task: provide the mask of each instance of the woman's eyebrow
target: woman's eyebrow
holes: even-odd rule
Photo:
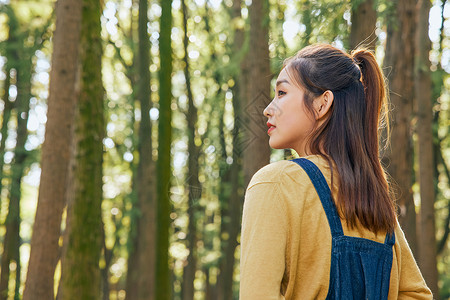
[[[284,79],[283,80],[277,81],[276,84],[277,88],[280,84],[285,83],[290,84],[289,81],[288,81]]]

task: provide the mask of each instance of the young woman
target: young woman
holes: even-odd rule
[[[424,281],[397,220],[386,177],[379,160],[378,143],[378,130],[386,102],[384,78],[373,54],[369,50],[359,49],[349,55],[329,45],[313,45],[300,50],[295,56],[287,59],[277,79],[274,99],[263,112],[268,119],[269,145],[275,149],[291,148],[319,168],[331,189],[331,199],[345,236],[362,238],[373,244],[383,244],[391,238],[393,246],[383,245],[389,251],[385,281],[385,295],[378,298],[399,299],[407,298],[420,299],[432,299],[431,292]],[[332,292],[339,289],[339,274],[347,270],[343,264],[331,270],[335,263],[331,253],[335,246],[328,218],[314,185],[305,170],[294,161],[281,161],[265,166],[254,175],[246,191],[241,234],[240,300],[287,299],[327,299],[346,298],[341,290],[340,295]],[[362,274],[352,278],[355,284],[371,281]],[[369,287],[357,286],[362,292]],[[384,279],[373,279],[374,283]],[[367,292],[365,298],[372,299]]]

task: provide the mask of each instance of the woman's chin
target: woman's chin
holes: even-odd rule
[[[285,149],[285,148],[282,144],[278,143],[272,139],[269,139],[269,146],[273,149]]]

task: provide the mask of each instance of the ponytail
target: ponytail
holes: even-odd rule
[[[379,186],[375,186],[375,196],[379,196],[379,207],[381,214],[380,222],[386,222],[392,225],[388,227],[388,231],[394,231],[395,213],[394,203],[389,195],[389,188],[384,171],[381,165],[379,157],[379,133],[381,128],[385,125],[389,135],[389,120],[388,115],[385,79],[373,53],[369,50],[365,49],[356,49],[351,54],[353,59],[360,68],[362,75],[361,81],[363,82],[366,106],[365,121],[365,143],[373,170]]]
[[[304,102],[308,111],[313,112],[313,100],[327,90],[333,91],[334,100],[328,117],[320,127],[316,127],[311,136],[310,150],[312,154],[317,154],[335,162],[339,180],[336,204],[341,217],[345,218],[350,227],[354,227],[359,224],[376,233],[380,231],[393,232],[396,222],[394,204],[389,194],[389,187],[379,157],[378,137],[381,115],[386,113],[386,92],[383,74],[372,52],[365,49],[358,49],[349,55],[329,45],[319,45],[305,47],[293,57],[286,60],[285,65],[287,71],[305,91]]]
[[[368,129],[368,135],[366,135],[369,139],[369,149],[376,151],[373,156],[378,155],[378,139],[372,137],[377,137],[379,129],[385,126],[387,127],[387,133],[389,133],[389,124],[385,82],[383,74],[376,60],[374,55],[370,50],[364,49],[357,49],[352,52],[352,58],[361,70],[362,76],[361,80],[363,84],[366,101],[366,125]]]

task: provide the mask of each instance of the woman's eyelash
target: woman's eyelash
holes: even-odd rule
[[[279,95],[277,96],[281,96],[285,94],[287,93],[281,90],[279,90],[277,94]]]

